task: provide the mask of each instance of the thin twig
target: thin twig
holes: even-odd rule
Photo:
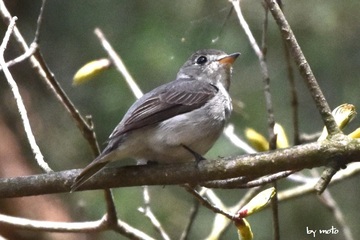
[[[104,193],[106,205],[106,209],[107,209],[105,217],[106,224],[112,229],[122,234],[123,234],[122,230],[121,232],[122,226],[119,226],[118,221],[116,209],[113,197],[112,190],[110,189],[104,189]],[[87,116],[86,118],[88,126],[92,129],[93,129],[93,122],[91,117]],[[98,144],[96,144],[96,149],[94,149],[96,156],[100,155],[100,150],[98,146]],[[96,139],[96,135],[94,131],[93,134],[94,139]]]
[[[230,15],[231,17],[233,11],[233,7],[231,7],[222,24],[220,28],[220,29],[219,33],[218,33],[216,38],[212,39],[212,43],[213,43],[217,42],[220,38],[220,37],[222,34],[226,24],[230,18]]]
[[[312,180],[314,181],[309,181],[306,183],[302,185],[285,190],[279,192],[279,201],[285,201],[293,199],[299,196],[305,196],[306,194],[310,194],[315,192],[314,186],[316,182],[316,179]],[[333,177],[331,182],[330,183],[331,185],[339,182],[350,177],[357,175],[360,173],[360,163],[351,163],[346,169],[339,172]]]
[[[38,23],[34,41],[29,49],[20,32],[16,28],[16,38],[26,52],[34,55],[29,58],[38,71],[39,74],[51,88],[56,96],[76,121],[77,125],[92,148],[94,155],[99,155],[99,147],[97,142],[95,133],[93,130],[93,124],[90,118],[85,119],[81,116],[70,100],[62,89],[46,64],[38,48],[37,43],[39,41],[40,27],[45,4],[46,0],[43,0],[40,12],[38,19]],[[123,234],[133,236],[129,239],[144,239],[140,237],[137,237],[123,225],[119,224],[120,221],[117,219],[115,206],[113,200],[111,191],[109,189],[105,189],[105,193],[107,206],[107,212],[105,220],[106,224],[114,230]],[[1,12],[4,18],[8,18],[10,15],[5,6],[1,1]]]
[[[181,235],[180,240],[185,240],[189,239],[189,233],[190,233],[195,221],[195,219],[197,215],[200,205],[199,201],[194,198],[194,202],[192,207],[190,211],[188,223],[186,225]]]
[[[170,238],[163,228],[161,224],[154,214],[153,213],[150,206],[150,198],[148,186],[144,186],[143,189],[144,208],[139,208],[139,211],[143,213],[150,221],[157,232],[161,235],[164,240],[170,240]]]
[[[342,230],[341,232],[342,232],[344,236],[344,240],[354,240],[350,229],[344,218],[344,216],[340,208],[333,197],[332,196],[329,190],[327,188],[321,196],[318,196],[322,201],[327,208],[333,213],[336,220]]]
[[[285,171],[273,174],[259,178],[259,179],[248,177],[243,176],[243,177],[232,178],[223,180],[220,180],[210,181],[202,183],[202,186],[209,188],[233,189],[236,188],[250,188],[258,186],[262,186],[266,184],[271,183],[277,180],[282,179],[289,176],[290,175],[295,172],[292,170],[288,170],[290,171]]]
[[[332,195],[328,189],[326,189],[323,193],[322,195],[318,195],[318,198],[322,204],[330,210],[333,214],[335,219],[339,225],[342,229],[342,231],[340,231],[344,233],[345,240],[353,240],[352,234],[350,229],[346,223],[345,218],[344,220],[343,214],[340,208],[336,202]],[[315,178],[318,178],[319,176],[317,169],[311,169],[310,171],[311,175]]]
[[[87,119],[83,118],[70,99],[60,85],[55,76],[48,67],[41,53],[39,48],[37,48],[33,56],[35,57],[41,69],[45,75],[45,80],[50,87],[54,90],[53,92],[57,98],[65,108],[71,115],[77,126],[80,130],[83,136],[88,142],[90,146],[94,156],[97,156],[99,151],[99,146],[92,126],[87,123]]]
[[[129,73],[120,57],[114,50],[110,44],[107,40],[102,32],[99,28],[96,28],[94,32],[101,42],[103,46],[109,55],[110,58],[115,66],[118,70],[124,77],[131,90],[132,90],[136,98],[140,98],[143,94],[141,90],[133,79]]]
[[[273,109],[272,98],[270,90],[270,78],[268,73],[268,69],[266,60],[267,46],[267,39],[268,17],[268,9],[264,7],[265,11],[263,24],[262,39],[262,48],[261,46],[262,52],[261,50],[262,55],[259,56],[259,60],[260,66],[262,70],[264,90],[264,94],[265,98],[267,113],[268,125],[269,145],[269,149],[272,150],[276,149],[276,136],[274,131],[275,121],[274,113]],[[241,14],[240,4],[239,2],[239,8]]]
[[[281,31],[282,35],[289,47],[293,57],[299,69],[300,73],[305,81],[307,85],[311,95],[316,105],[328,132],[330,139],[339,134],[341,134],[341,131],[337,125],[331,112],[331,110],[313,73],[291,29],[291,28],[281,10],[279,6],[275,0],[266,0],[270,10]],[[341,169],[344,165],[343,163],[336,160],[332,160],[329,164],[323,173],[320,180],[316,186],[318,193],[321,194],[327,186],[331,179],[337,171]]]
[[[233,219],[233,215],[229,213],[222,210],[222,209],[217,206],[216,206],[211,203],[206,199],[199,194],[194,188],[187,184],[183,184],[185,185],[181,185],[185,188],[185,190],[192,194],[195,198],[199,200],[199,201],[202,205],[216,213],[221,214],[225,216],[229,219]]]
[[[123,76],[133,93],[136,98],[140,98],[143,94],[141,90],[131,76],[127,69],[125,65],[118,54],[114,50],[100,29],[96,28],[94,32],[97,36],[101,42],[106,52],[107,52],[113,63],[118,70]],[[150,198],[148,190],[148,186],[143,186],[143,194],[145,206],[146,207],[138,209],[143,212],[146,217],[150,220],[157,232],[159,232],[163,239],[168,240],[170,239],[168,235],[165,231],[156,217],[153,213],[150,207]]]
[[[40,30],[42,23],[44,10],[45,8],[46,0],[42,0],[42,4],[40,10],[37,21],[37,26],[33,42],[37,44],[39,43],[40,37]]]
[[[136,98],[140,98],[143,94],[141,90],[129,73],[125,65],[118,54],[115,51],[100,29],[96,28],[94,31],[96,35],[99,39],[106,52],[107,52],[112,61],[112,62],[125,79],[133,93]],[[150,198],[148,190],[148,186],[143,186],[143,194],[145,206],[146,207],[138,209],[143,212],[146,217],[148,217],[154,227],[160,234],[165,240],[170,239],[169,237],[152,211],[150,207]]]
[[[264,57],[263,62],[264,60],[263,67],[266,66],[266,69],[263,70],[264,86],[264,91],[266,102],[268,123],[269,145],[269,150],[275,150],[277,147],[277,136],[274,131],[275,121],[271,94],[270,89],[270,78],[268,75],[266,58],[267,48],[267,40],[268,18],[268,9],[264,3],[264,10],[265,10],[263,27],[262,36],[262,52]],[[278,207],[277,185],[277,181],[273,181],[272,185],[275,189],[275,193],[271,200],[271,205],[273,221],[273,235],[274,240],[280,240],[280,229]]]
[[[35,156],[35,158],[38,164],[42,169],[44,171],[48,173],[53,171],[45,161],[40,149],[36,142],[36,140],[33,134],[29,119],[28,118],[26,109],[17,85],[10,72],[6,65],[4,57],[4,53],[11,34],[15,26],[15,22],[17,19],[17,17],[13,17],[9,25],[0,48],[0,65],[1,65],[6,78],[9,84],[15,99],[23,124],[28,141]]]
[[[327,166],[325,170],[322,173],[318,181],[314,187],[319,195],[323,193],[329,184],[334,175],[342,168],[338,162],[339,161],[332,160]]]
[[[13,59],[6,62],[6,65],[8,68],[22,62],[27,59],[31,57],[34,53],[37,47],[37,45],[35,44],[31,44],[29,49],[26,52],[19,56]],[[1,72],[2,68],[0,65],[0,70]]]
[[[30,61],[33,66],[36,70],[40,77],[47,86],[51,89],[53,93],[59,101],[71,115],[75,121],[78,127],[81,131],[84,137],[89,143],[94,154],[96,156],[99,148],[97,143],[93,129],[87,125],[86,121],[80,114],[71,101],[67,96],[60,86],[55,77],[48,68],[44,60],[38,47],[37,43],[33,42],[30,47],[34,49],[33,55],[30,56]],[[26,53],[27,52],[32,51],[28,46],[24,38],[17,27],[15,26],[13,31],[13,35],[15,39],[19,44],[20,48]],[[3,1],[0,1],[0,13],[6,23],[9,24],[10,20],[12,17],[10,13],[7,9]],[[37,28],[40,29],[39,25]]]
[[[221,214],[216,214],[211,232],[210,233],[205,239],[209,240],[214,239],[222,239],[221,237],[231,225],[229,225],[233,222],[225,216]],[[259,187],[256,187],[249,189],[239,202],[234,205],[235,206],[227,207],[223,206],[223,208],[225,208],[230,212],[237,212],[247,203],[258,193],[260,192],[261,188]]]
[[[68,233],[72,232],[77,233],[81,233],[98,232],[108,230],[108,225],[104,224],[105,218],[99,219],[101,220],[82,222],[74,222],[70,223],[66,222],[51,221],[31,220],[25,218],[8,216],[6,215],[0,214],[0,221],[1,225],[15,227],[19,229],[29,230],[34,231],[40,231],[57,232]],[[118,226],[117,230],[122,233],[130,239],[152,240],[154,239],[140,231],[132,227],[126,223],[118,219]]]
[[[24,52],[28,52],[29,50],[29,48],[24,38],[17,27],[16,26],[14,27],[13,36],[14,36],[16,41],[18,42],[20,47]],[[3,1],[0,1],[0,12],[3,19],[6,24],[10,24],[9,23],[12,18],[11,14],[10,13],[6,7]],[[34,68],[36,68],[38,72],[42,79],[46,81],[46,76],[44,71],[40,67],[38,62],[34,56],[30,56],[30,61]],[[34,42],[33,47],[36,48],[38,47],[36,43],[35,44]],[[48,87],[52,88],[51,86]]]
[[[118,224],[111,229],[117,232],[131,240],[153,240],[155,239],[151,237],[145,233],[135,228],[134,228],[125,222],[120,220],[118,220]]]
[[[110,189],[104,189],[104,193],[106,202],[107,211],[106,216],[106,220],[107,224],[111,227],[113,227],[117,225],[117,215],[115,206],[114,202],[113,195]]]
[[[258,186],[263,186],[268,183],[272,183],[277,181],[277,180],[285,178],[295,172],[292,170],[288,170],[290,171],[285,171],[277,173],[267,176],[263,177],[259,179],[250,181],[248,183],[238,186],[241,188],[250,188]]]
[[[294,145],[298,145],[301,143],[300,140],[299,124],[298,103],[298,99],[296,87],[295,82],[294,72],[290,59],[290,53],[287,43],[286,45],[286,41],[283,37],[282,40],[287,69],[289,85],[290,92],[291,98],[292,118],[293,125]],[[283,9],[283,5],[282,5],[281,1],[278,1],[280,8]]]
[[[271,12],[281,31],[282,36],[288,45],[293,58],[299,69],[301,75],[305,81],[318,110],[327,129],[330,136],[337,134],[341,132],[336,123],[331,113],[331,110],[309,65],[292,31],[290,26],[287,21],[279,6],[275,0],[265,0]]]
[[[240,24],[244,30],[259,61],[263,79],[264,92],[267,114],[268,125],[269,145],[269,149],[273,150],[276,149],[276,134],[274,133],[274,129],[275,121],[273,109],[272,99],[270,91],[270,78],[268,73],[268,69],[266,61],[266,48],[267,50],[266,41],[266,36],[268,21],[268,10],[265,6],[265,14],[263,27],[262,44],[262,48],[260,49],[241,11],[241,6],[239,0],[232,0],[232,3],[237,14]],[[277,202],[277,198],[276,194],[271,200],[272,204],[273,221],[274,233],[274,239],[280,239],[279,232],[279,223]],[[276,181],[272,184],[276,187]]]
[[[241,149],[246,153],[256,153],[256,151],[248,144],[236,135],[234,131],[234,125],[232,124],[228,124],[228,126],[226,126],[223,132],[224,135],[237,147]]]
[[[306,183],[313,182],[318,179],[316,179],[312,177],[305,176],[302,172],[297,172],[299,173],[293,174],[287,177],[287,180],[291,181],[295,183],[303,183],[301,184]]]
[[[105,226],[102,225],[103,220],[102,219],[94,221],[80,222],[75,222],[67,223],[69,222],[48,221],[32,220],[25,218],[8,216],[0,213],[0,224],[4,225],[16,227],[18,229],[23,229],[35,231],[63,232],[97,232],[103,230],[105,230]]]

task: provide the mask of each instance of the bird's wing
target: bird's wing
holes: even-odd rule
[[[148,93],[141,98],[136,102],[134,104],[125,115],[123,120],[119,124],[110,137],[109,140],[111,140],[126,132],[160,122],[175,116],[179,114],[188,112],[198,108],[203,105],[216,94],[218,90],[217,87],[205,82],[192,80],[184,80],[180,79],[159,87]]]

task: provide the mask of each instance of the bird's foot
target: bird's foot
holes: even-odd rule
[[[200,161],[206,160],[206,158],[205,158],[201,155],[196,152],[190,148],[183,144],[181,144],[182,146],[183,147],[193,155],[195,159],[197,165]]]

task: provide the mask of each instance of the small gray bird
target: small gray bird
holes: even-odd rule
[[[127,158],[132,158],[142,162],[150,161],[160,163],[169,163],[193,161],[204,159],[200,157],[211,148],[220,135],[232,111],[231,99],[228,93],[231,77],[233,63],[240,54],[236,53],[229,55],[219,50],[207,49],[195,52],[180,69],[175,80],[158,87],[144,95],[133,104],[109,137],[107,146],[99,156],[83,169],[72,185],[71,191],[75,190],[107,164],[111,161]]]

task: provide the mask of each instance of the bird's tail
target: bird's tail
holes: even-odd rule
[[[108,161],[104,161],[103,158],[97,158],[82,170],[80,174],[78,175],[74,181],[74,182],[71,187],[71,191],[69,192],[73,192],[77,189],[82,185],[94,175],[108,163]]]

